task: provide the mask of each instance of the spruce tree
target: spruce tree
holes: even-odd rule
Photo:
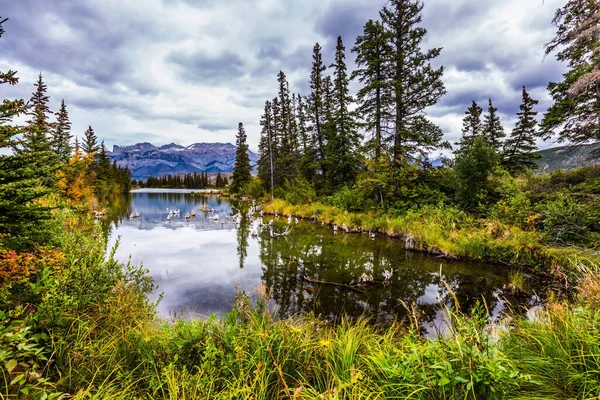
[[[17,135],[25,135],[31,131],[26,128],[12,124],[13,118],[23,115],[29,111],[23,100],[16,100],[4,99],[0,104],[0,240],[3,244],[13,248],[20,248],[44,242],[50,239],[47,221],[52,217],[50,208],[42,205],[36,201],[51,192],[46,178],[49,169],[35,157],[40,153],[29,151],[22,151],[21,142]],[[10,70],[6,72],[0,72],[0,84],[16,85],[19,81],[15,71]],[[0,38],[4,35],[3,25],[7,20],[0,17]]]
[[[557,28],[556,37],[546,45],[546,55],[557,51],[556,58],[560,61],[567,63],[568,71],[564,74],[562,82],[553,82],[548,85],[548,89],[553,99],[554,103],[545,114],[541,124],[543,137],[548,138],[557,134],[559,142],[567,141],[579,144],[587,142],[600,140],[600,50],[600,3],[596,0],[568,0],[564,6],[556,11],[553,23]]]
[[[360,160],[358,153],[358,148],[360,144],[360,137],[358,133],[358,128],[354,112],[350,111],[350,105],[354,102],[349,93],[349,78],[345,61],[345,49],[341,36],[338,36],[334,64],[330,67],[334,68],[333,79],[332,98],[333,112],[331,118],[331,136],[328,143],[328,155],[330,166],[328,173],[329,190],[333,191],[343,185],[352,186],[358,173]]]
[[[420,27],[423,4],[421,0],[390,0],[389,7],[384,7],[380,14],[381,19],[392,50],[388,60],[389,68],[386,78],[386,83],[391,91],[394,123],[393,146],[394,163],[400,167],[404,158],[414,159],[420,156],[426,156],[430,152],[441,147],[449,147],[448,143],[444,142],[441,129],[426,118],[424,111],[427,107],[435,105],[446,92],[442,79],[444,67],[436,69],[431,66],[431,61],[439,56],[442,48],[434,48],[424,52],[420,48],[427,29]]]
[[[297,153],[297,139],[295,129],[295,122],[293,117],[289,86],[287,79],[284,73],[281,70],[278,75],[279,91],[279,106],[278,113],[279,117],[276,123],[276,130],[278,133],[280,146],[278,150],[278,156],[275,162],[281,178],[284,181],[291,181],[295,180],[298,174],[298,169],[299,157]]]
[[[240,122],[238,126],[238,132],[236,138],[236,157],[235,164],[232,176],[233,181],[231,187],[232,193],[239,193],[251,179],[251,166],[248,154],[248,149],[246,133],[242,123]]]
[[[324,116],[324,79],[323,74],[327,67],[323,63],[320,43],[316,43],[313,49],[313,60],[310,78],[310,86],[311,92],[309,96],[309,101],[310,119],[312,126],[312,133],[314,137],[314,141],[316,146],[315,170],[320,170],[321,173],[325,174],[325,147],[327,143],[326,135],[323,128]]]
[[[536,153],[537,147],[535,143],[536,132],[537,123],[536,118],[537,112],[532,110],[538,101],[531,98],[523,86],[522,97],[522,103],[520,106],[520,110],[517,114],[518,118],[516,125],[510,137],[504,144],[503,158],[503,166],[511,173],[516,174],[524,171],[528,169],[534,169],[537,165],[535,160],[539,159],[541,155]]]
[[[357,91],[358,111],[364,123],[365,130],[371,134],[372,138],[367,145],[372,152],[374,158],[379,160],[384,150],[384,133],[390,117],[391,95],[390,85],[386,84],[386,77],[391,76],[388,70],[390,64],[385,61],[390,59],[392,50],[385,30],[381,22],[370,20],[365,24],[362,35],[358,36],[352,52],[356,53],[356,60],[357,68],[352,74],[351,79],[357,79],[363,86]]]
[[[497,108],[493,107],[492,101],[490,98],[489,101],[488,113],[484,116],[485,121],[484,122],[483,133],[491,147],[499,154],[502,152],[502,139],[507,135],[504,133],[504,129],[501,124],[500,118],[497,114]]]
[[[260,124],[262,128],[261,131],[261,138],[259,144],[260,157],[258,161],[258,175],[261,180],[269,189],[273,197],[275,177],[275,172],[274,168],[276,157],[277,145],[275,141],[272,110],[272,105],[270,101],[266,101],[265,104],[264,113],[261,118]]]
[[[463,136],[458,144],[462,150],[469,147],[473,144],[475,136],[476,137],[482,136],[483,132],[483,127],[481,119],[481,115],[483,111],[481,107],[473,100],[472,104],[465,113],[466,115],[463,120],[463,126],[462,130]]]
[[[43,82],[43,77],[41,72],[35,85],[35,89],[30,100],[31,108],[31,117],[27,122],[26,129],[23,136],[22,147],[22,151],[34,153],[44,154],[44,164],[50,160],[51,146],[49,138],[53,124],[49,121],[49,117],[52,113],[48,107],[49,97],[46,93],[47,89],[47,85]]]
[[[71,128],[71,124],[69,120],[67,109],[64,100],[62,100],[60,109],[57,115],[57,120],[51,132],[52,136],[51,145],[52,149],[59,159],[59,162],[63,164],[68,164],[72,151],[71,143],[72,135],[70,134]]]
[[[100,148],[97,141],[97,137],[94,132],[94,131],[90,125],[84,133],[84,137],[83,141],[81,145],[82,146],[82,150],[85,154],[92,155],[96,154]]]

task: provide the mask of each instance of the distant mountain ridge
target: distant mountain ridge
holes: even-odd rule
[[[536,161],[539,165],[538,171],[543,172],[550,172],[563,169],[571,169],[594,164],[600,164],[600,143],[593,144],[564,146],[546,149],[537,152],[543,157]]]
[[[144,142],[128,146],[113,145],[113,151],[107,153],[110,159],[115,161],[119,167],[127,167],[131,170],[133,179],[144,180],[151,176],[156,177],[168,175],[178,175],[203,172],[214,173],[220,172],[227,173],[232,172],[235,162],[236,146],[230,143],[195,143],[188,146],[184,146],[172,143],[158,147],[148,142]],[[256,166],[258,155],[249,150],[249,154],[251,165]]]

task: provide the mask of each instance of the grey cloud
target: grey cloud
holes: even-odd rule
[[[226,52],[215,56],[200,52],[189,53],[178,51],[173,51],[167,57],[167,61],[177,65],[181,68],[181,73],[185,78],[199,83],[224,84],[231,80],[240,78],[245,72],[245,64],[240,56],[230,52]]]
[[[218,122],[201,122],[198,126],[199,129],[207,130],[212,132],[216,131],[227,130],[237,129],[236,128],[237,125],[233,124]]]
[[[346,1],[340,1],[339,0],[331,3],[320,18],[317,19],[316,30],[334,41],[338,36],[342,36],[347,48],[351,48],[356,38],[362,31],[362,29],[367,21],[378,17],[378,11],[384,3],[379,1],[360,1],[351,3]]]
[[[134,18],[124,21],[117,18],[112,19],[99,13],[93,8],[93,4],[83,1],[77,2],[21,0],[8,2],[3,11],[10,19],[10,23],[3,52],[5,57],[25,64],[34,69],[61,75],[71,79],[81,86],[101,88],[118,83],[124,84],[133,90],[145,94],[152,91],[149,85],[136,79],[134,64],[129,53],[133,39],[141,37],[152,40],[158,37],[148,24]],[[61,23],[70,33],[59,38],[50,36],[49,32]]]

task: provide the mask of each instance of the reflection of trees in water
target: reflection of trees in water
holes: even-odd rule
[[[402,317],[407,314],[400,300],[408,304],[417,303],[423,322],[432,322],[441,309],[438,300],[445,304],[451,305],[454,299],[439,277],[440,261],[405,251],[397,241],[387,240],[371,240],[361,235],[333,235],[319,227],[307,225],[300,229],[294,229],[288,238],[271,239],[266,231],[261,234],[260,255],[263,266],[263,278],[279,306],[282,316],[289,316],[300,311],[311,311],[329,318],[337,318],[342,312],[352,317],[371,316],[377,321],[384,322],[394,317]],[[497,301],[492,295],[493,288],[501,285],[502,279],[490,272],[484,273],[473,264],[453,264],[444,266],[443,278],[459,300],[462,309],[469,309],[483,294],[489,307],[493,307]],[[393,269],[394,273],[388,286],[378,284],[366,289],[366,294],[341,286],[314,284],[298,278],[306,276],[313,280],[341,283],[348,283],[356,279],[363,273],[372,274],[376,280],[381,280],[383,271]]]
[[[250,231],[251,221],[245,214],[236,229],[237,243],[237,253],[239,261],[239,267],[242,268],[244,267],[244,263],[247,256],[248,240]]]
[[[105,234],[107,237],[109,235],[112,223],[117,228],[123,221],[123,220],[128,218],[132,211],[131,205],[132,201],[132,197],[130,193],[125,195],[119,196],[111,200],[110,207],[107,209],[105,217],[101,219],[102,227]]]

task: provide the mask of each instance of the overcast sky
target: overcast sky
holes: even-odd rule
[[[385,0],[146,0],[0,0],[0,16],[11,18],[5,25],[6,34],[0,40],[0,71],[18,70],[21,82],[13,88],[2,84],[0,98],[29,98],[39,70],[44,74],[53,109],[57,110],[61,99],[65,99],[73,125],[73,134],[81,135],[90,124],[108,146],[146,141],[159,145],[173,142],[185,145],[197,142],[235,142],[237,122],[245,123],[251,150],[257,150],[260,129],[258,125],[264,102],[276,95],[278,70],[286,72],[293,91],[307,95],[312,46],[318,41],[324,48],[326,63],[331,63],[337,35],[342,35],[350,60],[355,59],[349,51],[366,21],[376,18]],[[464,112],[473,99],[486,109],[489,96],[500,110],[503,123],[508,133],[512,128],[521,98],[521,89],[524,84],[533,97],[540,100],[539,111],[545,111],[550,104],[546,86],[549,81],[559,79],[565,68],[551,57],[544,59],[543,45],[553,37],[552,15],[565,0],[425,0],[423,25],[428,31],[423,47],[443,47],[442,55],[435,62],[445,66],[444,80],[448,93],[428,114],[443,130],[447,139],[454,142],[460,137]]]

